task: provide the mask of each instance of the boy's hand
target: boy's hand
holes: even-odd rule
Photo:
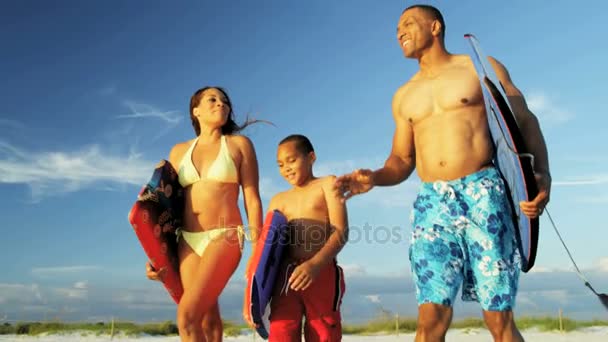
[[[247,289],[245,292],[243,304],[243,310],[242,314],[244,320],[250,328],[255,329],[257,328],[257,325],[254,323],[252,318],[250,314],[250,309],[251,309],[249,305],[247,305],[247,298],[248,294]]]
[[[316,278],[319,274],[320,268],[318,265],[309,261],[306,261],[295,268],[290,277],[288,281],[289,286],[292,290],[297,291],[304,290],[308,288]]]
[[[374,187],[373,171],[368,169],[358,169],[351,173],[337,177],[334,187],[338,192],[343,202],[355,195],[367,192]]]
[[[163,278],[166,273],[166,268],[161,268],[161,269],[157,271],[152,265],[149,261],[146,264],[146,275],[148,279],[158,281],[162,281]]]

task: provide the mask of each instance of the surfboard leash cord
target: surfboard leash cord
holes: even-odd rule
[[[549,212],[545,206],[545,211],[558,237],[566,251],[571,261],[575,268],[576,272],[579,277],[584,283],[595,295],[599,297],[601,301],[608,310],[608,295],[602,293],[598,293],[592,286],[585,276],[582,273],[574,260],[571,253],[566,245]]]

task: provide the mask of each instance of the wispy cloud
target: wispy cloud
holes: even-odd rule
[[[115,85],[110,85],[103,87],[98,90],[98,94],[102,96],[107,96],[112,95],[116,93],[117,89]]]
[[[596,175],[582,176],[574,178],[561,180],[552,182],[554,186],[574,186],[593,185],[608,184],[608,174],[598,174]]]
[[[92,286],[89,282],[80,280],[59,287],[40,284],[0,284],[0,314],[8,314],[8,320],[13,320],[17,317],[34,320],[57,316],[63,319],[82,319],[82,317],[101,317],[105,319],[117,315],[125,319],[149,320],[171,319],[175,311],[175,305],[161,284],[156,282],[114,285],[110,287],[100,285]],[[342,265],[345,272],[347,290],[343,303],[343,316],[346,322],[351,322],[370,319],[379,314],[390,312],[406,316],[416,315],[414,287],[411,277],[404,274],[397,276],[389,274],[372,274],[366,271],[364,266],[358,264]],[[519,310],[530,315],[551,313],[557,306],[563,308],[565,312],[581,315],[585,318],[603,314],[605,309],[598,303],[597,299],[572,272],[552,271],[545,269],[544,272],[522,274],[517,301]],[[241,277],[232,277],[220,300],[220,305],[226,318],[239,320],[242,309],[242,291],[245,284]],[[591,274],[594,285],[602,289],[608,280],[608,258],[600,258],[594,268],[606,271]],[[460,318],[479,313],[479,305],[475,303],[464,304],[457,298],[455,314]],[[72,269],[58,266],[56,269]]]
[[[6,127],[20,129],[25,127],[25,125],[24,124],[20,122],[15,120],[9,119],[0,118],[0,126],[4,126]]]
[[[376,294],[372,295],[367,295],[364,297],[370,301],[370,302],[379,304],[381,302],[380,300],[380,296]]]
[[[31,271],[32,275],[37,276],[49,277],[60,276],[64,276],[67,274],[76,274],[85,272],[96,271],[100,269],[100,266],[88,265],[79,265],[75,266],[69,266],[47,267],[43,267],[33,268]],[[81,287],[84,285],[86,288],[86,283],[75,283]]]
[[[360,206],[379,205],[386,208],[409,208],[415,198],[420,182],[417,176],[414,173],[408,180],[396,186],[386,187],[377,187],[368,193],[356,196],[349,200],[349,204]],[[356,160],[342,160],[319,163],[315,165],[315,173],[319,175],[325,175],[332,174],[338,176],[350,173],[358,169],[368,168],[373,169],[379,168],[383,165],[385,160],[380,157]]]
[[[74,283],[73,287],[65,288],[59,288],[55,289],[56,294],[66,299],[83,300],[88,300],[88,283],[84,281]]]
[[[600,272],[608,273],[608,257],[604,257],[597,260],[593,269]]]
[[[287,183],[283,186],[279,185],[279,183],[273,179],[269,177],[261,177],[259,181],[259,189],[260,195],[264,200],[269,201],[272,197],[278,193],[287,189]]]
[[[163,111],[154,106],[147,104],[126,100],[128,101],[124,101],[124,105],[129,108],[131,112],[130,114],[118,115],[117,118],[131,119],[152,118],[159,119],[167,123],[173,127],[182,121],[183,117],[178,111]]]
[[[4,303],[14,303],[22,305],[27,304],[46,304],[46,300],[42,294],[39,284],[26,284],[4,283],[0,283],[0,301]]]
[[[592,204],[594,205],[601,204],[599,205],[608,204],[608,195],[598,195],[596,196],[592,196],[578,197],[576,200],[577,202],[585,204]]]
[[[84,188],[93,187],[104,183],[140,185],[146,181],[155,163],[141,159],[141,155],[134,152],[126,156],[115,155],[104,153],[98,145],[92,145],[77,151],[63,152],[58,151],[48,152],[35,152],[23,150],[7,143],[0,141],[0,183],[24,184],[30,187],[32,195],[32,200],[37,201],[46,196],[77,191]]]
[[[341,266],[346,277],[352,277],[363,276],[367,275],[367,272],[364,267],[358,264],[342,264]]]
[[[537,115],[541,123],[560,124],[570,121],[574,116],[571,112],[564,110],[561,106],[556,104],[554,99],[542,92],[531,92],[526,98],[527,103],[531,111]]]

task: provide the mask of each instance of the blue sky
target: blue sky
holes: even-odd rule
[[[187,113],[190,95],[204,85],[221,85],[229,91],[239,122],[248,114],[277,126],[255,125],[243,132],[255,143],[260,166],[262,199],[265,207],[273,194],[288,187],[278,174],[275,159],[276,144],[282,137],[295,132],[309,135],[318,153],[317,174],[344,173],[358,167],[379,167],[389,151],[392,133],[391,100],[395,90],[417,71],[416,61],[404,59],[394,36],[399,13],[411,2],[393,0],[229,1],[138,2],[40,1],[27,0],[0,4],[0,161],[1,259],[6,261],[0,274],[0,319],[12,320],[53,318],[106,320],[113,317],[142,321],[173,319],[175,307],[160,285],[144,278],[145,256],[127,220],[128,211],[155,164],[167,156],[172,144],[194,137]],[[447,22],[447,47],[453,53],[470,53],[463,34],[475,33],[487,54],[497,57],[507,68],[540,120],[549,147],[554,186],[549,209],[578,263],[598,290],[608,292],[608,232],[603,214],[608,203],[608,144],[603,139],[608,121],[604,113],[607,50],[602,44],[603,16],[608,6],[597,1],[579,10],[572,1],[512,1],[508,5],[485,1],[436,1],[422,1],[440,7]],[[343,307],[345,321],[354,322],[376,316],[379,307],[411,317],[416,310],[407,254],[410,227],[408,215],[420,181],[415,176],[398,187],[379,189],[348,202],[352,240],[338,257],[347,274],[347,291]],[[547,218],[542,217],[538,259],[533,273],[522,275],[516,315],[555,314],[560,307],[572,318],[605,317],[605,311],[578,279]],[[221,297],[223,316],[239,321],[244,262]],[[479,315],[478,306],[457,304],[456,317]]]

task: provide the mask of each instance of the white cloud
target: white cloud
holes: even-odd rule
[[[98,186],[102,183],[141,185],[147,180],[154,166],[153,162],[143,160],[140,155],[134,152],[127,156],[115,155],[104,153],[98,145],[89,146],[77,151],[63,152],[58,151],[34,152],[23,150],[4,142],[0,141],[0,183],[24,184],[30,187],[33,201],[37,201],[46,196],[77,191],[81,189]]]
[[[595,266],[592,268],[596,271],[608,273],[608,257],[602,257],[596,261]]]
[[[287,185],[286,181],[284,186],[281,186],[270,177],[262,177],[259,181],[259,188],[260,196],[264,199],[268,201],[275,195],[280,192],[287,190]]]
[[[398,185],[389,187],[375,187],[370,192],[355,196],[348,200],[349,205],[360,206],[371,208],[380,206],[386,208],[411,208],[419,189],[420,183],[415,176]]]
[[[346,277],[350,277],[365,276],[367,273],[364,267],[358,264],[341,264],[340,266],[343,270],[344,273]]]
[[[124,105],[130,108],[131,114],[126,114],[115,116],[118,118],[130,119],[147,118],[156,118],[166,122],[167,123],[172,126],[174,126],[181,122],[184,116],[177,111],[163,111],[159,109],[154,106],[128,100],[124,101]]]
[[[577,202],[587,204],[608,204],[608,195],[600,195],[596,196],[592,196],[578,197],[576,200]]]
[[[539,266],[535,266],[528,272],[531,273],[548,273],[555,272],[555,269],[550,268],[546,267]]]
[[[74,288],[77,289],[85,290],[88,289],[88,282],[86,281],[79,281],[74,284]]]
[[[76,274],[85,272],[96,271],[100,269],[100,267],[91,265],[79,265],[75,266],[69,266],[47,267],[42,267],[34,268],[30,271],[34,276],[45,277],[61,277],[67,274]],[[76,283],[82,286],[87,284],[82,282],[80,283]]]
[[[538,117],[542,124],[548,123],[553,124],[561,124],[569,121],[575,116],[568,111],[564,110],[561,106],[556,104],[553,99],[541,92],[533,92],[526,96],[526,100],[529,108]]]
[[[554,186],[574,186],[591,185],[595,185],[608,184],[608,174],[595,174],[597,175],[582,176],[574,178],[556,181],[552,182]]]
[[[38,284],[24,284],[4,283],[0,283],[0,297],[4,303],[11,303],[19,305],[32,304],[47,304],[45,299]]]
[[[86,300],[88,297],[88,291],[85,282],[84,287],[82,282],[78,283],[74,284],[74,286],[70,288],[58,288],[54,290],[56,294],[67,299]]]
[[[93,286],[85,281],[76,281],[67,286],[60,287],[38,284],[0,284],[0,302],[2,306],[1,314],[8,314],[10,320],[19,315],[22,319],[40,319],[57,316],[66,319],[80,319],[84,317],[104,317],[119,316],[123,319],[174,319],[175,305],[160,282],[141,283],[131,288],[121,288],[116,284],[111,287]],[[382,274],[368,274],[362,264],[347,264],[342,266],[346,274],[346,292],[343,304],[343,316],[346,322],[371,319],[378,314],[390,312],[406,316],[416,316],[416,309],[414,287],[411,277]],[[552,271],[539,268],[541,272],[522,274],[517,302],[519,310],[527,315],[535,315],[553,311],[558,307],[563,308],[565,312],[575,312],[590,316],[603,314],[605,309],[598,303],[597,299],[572,272]],[[240,276],[234,276],[220,298],[220,303],[224,318],[240,321],[244,283]],[[455,314],[457,318],[479,314],[479,306],[475,303],[463,304],[457,297]],[[595,273],[592,280],[601,291],[608,280],[607,273]],[[608,258],[600,258],[597,263],[600,269],[608,269]]]
[[[378,304],[382,301],[380,301],[380,296],[376,294],[374,295],[367,295],[364,297],[370,301],[370,302]]]

